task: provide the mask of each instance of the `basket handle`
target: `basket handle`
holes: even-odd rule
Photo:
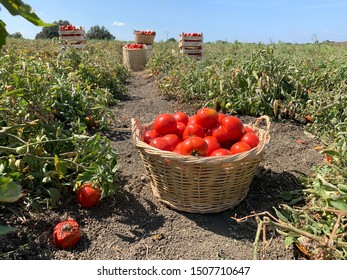
[[[254,125],[257,128],[259,128],[259,125],[263,122],[265,122],[266,127],[265,134],[266,144],[268,144],[270,140],[269,134],[271,125],[271,121],[269,116],[264,115],[259,117],[255,120]]]
[[[132,142],[135,143],[139,140],[138,137],[138,135],[140,135],[141,126],[139,122],[136,118],[132,118],[131,121],[132,138]]]

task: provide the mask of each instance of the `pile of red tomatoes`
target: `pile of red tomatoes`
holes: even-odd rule
[[[161,114],[156,117],[153,124],[153,129],[146,130],[142,135],[142,141],[158,149],[172,152],[183,155],[204,156],[222,156],[233,155],[251,150],[259,144],[259,136],[249,127],[245,126],[243,122],[237,117],[220,113],[213,109],[205,107],[198,110],[195,115],[189,116],[184,112],[178,111],[172,114],[166,113]]]

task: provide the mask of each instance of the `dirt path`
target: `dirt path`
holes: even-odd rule
[[[98,206],[91,209],[80,209],[73,198],[61,207],[58,212],[52,211],[42,214],[25,214],[26,221],[14,221],[13,224],[20,223],[22,228],[31,234],[13,237],[18,244],[28,243],[25,248],[2,257],[6,259],[124,259],[132,260],[139,259],[228,259],[247,260],[252,259],[253,243],[257,226],[255,220],[251,219],[244,223],[238,223],[230,218],[234,216],[241,217],[256,212],[269,211],[283,203],[279,196],[281,192],[301,188],[298,179],[302,174],[308,174],[313,166],[319,164],[324,157],[311,148],[318,144],[315,139],[308,139],[303,132],[303,128],[292,123],[272,123],[271,140],[264,159],[245,199],[236,208],[217,214],[190,214],[171,210],[156,199],[153,195],[138,152],[131,141],[130,122],[132,117],[138,118],[142,123],[151,122],[158,113],[182,110],[193,113],[194,109],[190,107],[185,108],[176,103],[163,99],[154,81],[147,78],[145,72],[135,72],[128,82],[128,98],[112,109],[115,115],[114,122],[108,134],[114,147],[119,153],[120,192],[116,195],[102,200]],[[53,225],[67,215],[79,221],[84,235],[76,247],[70,250],[58,250],[51,244],[51,234]],[[267,237],[273,239],[265,254],[264,259],[294,259],[293,249],[284,250],[283,238],[269,231]],[[0,255],[1,249],[8,251],[11,246],[0,247]],[[245,123],[253,118],[242,117]],[[296,143],[296,139],[302,139],[302,144]]]

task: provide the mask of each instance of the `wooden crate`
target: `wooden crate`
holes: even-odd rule
[[[86,45],[86,36],[85,31],[81,26],[79,30],[61,30],[59,27],[59,38],[63,46],[66,47],[82,48],[83,47]]]
[[[180,34],[179,39],[179,43],[180,53],[183,54],[196,57],[202,57],[203,55],[203,34],[201,33],[184,33],[184,32]]]

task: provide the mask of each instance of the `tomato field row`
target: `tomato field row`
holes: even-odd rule
[[[288,119],[305,125],[307,134],[322,139],[321,152],[327,155],[327,162],[315,168],[315,175],[309,178],[303,178],[304,189],[282,195],[289,202],[284,208],[275,210],[277,216],[262,220],[259,224],[274,224],[285,237],[285,246],[295,243],[311,244],[314,258],[347,259],[347,238],[345,232],[347,221],[347,108],[347,68],[345,64],[347,57],[347,47],[342,45],[324,44],[295,45],[289,44],[275,44],[209,43],[204,45],[204,59],[197,59],[180,55],[177,42],[156,42],[147,64],[148,77],[156,79],[163,94],[174,99],[213,108],[217,111],[232,115],[270,116],[274,121]],[[123,42],[91,42],[82,50],[68,49],[63,53],[56,41],[22,40],[8,39],[0,54],[0,162],[1,184],[11,186],[15,183],[22,186],[23,201],[26,207],[36,210],[60,206],[59,202],[85,182],[94,182],[101,188],[103,197],[117,193],[117,152],[112,149],[109,140],[103,132],[108,128],[110,120],[118,117],[111,114],[110,106],[116,106],[119,99],[126,95],[125,83],[130,74],[122,64],[122,52]],[[0,200],[13,201],[10,191],[6,197],[0,192]]]

